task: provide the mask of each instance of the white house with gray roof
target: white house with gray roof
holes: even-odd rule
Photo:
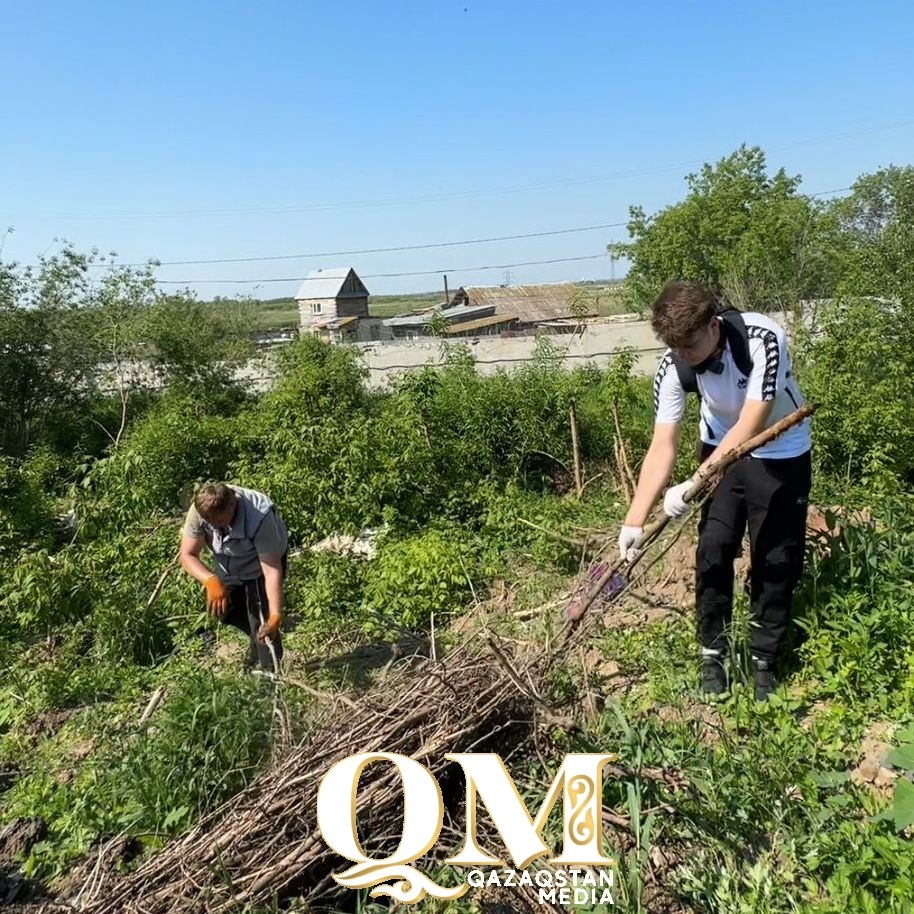
[[[304,280],[295,296],[299,311],[301,332],[319,332],[329,326],[356,325],[359,319],[368,317],[368,291],[352,267],[312,271]]]

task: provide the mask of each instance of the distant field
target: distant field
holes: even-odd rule
[[[624,287],[621,282],[613,283],[594,283],[578,284],[582,290],[593,304],[599,316],[609,316],[624,313],[628,310],[625,303],[624,294]]]
[[[371,296],[369,300],[369,312],[371,316],[385,318],[412,311],[434,307],[443,300],[443,291],[425,293]],[[255,313],[254,331],[260,331],[293,328],[298,326],[298,311],[294,300],[289,297],[251,302]],[[622,295],[622,283],[595,282],[579,284],[583,294],[593,304],[600,315],[605,316],[622,313],[626,310]]]
[[[434,307],[443,301],[444,297],[443,291],[439,292],[429,292],[410,295],[373,296],[369,300],[369,312],[371,316],[380,317],[390,317],[406,312]]]

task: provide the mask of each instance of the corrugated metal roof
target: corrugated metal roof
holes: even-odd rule
[[[310,272],[303,282],[295,296],[295,300],[322,299],[328,299],[337,297],[352,268],[333,268],[335,269],[318,270]]]
[[[462,319],[467,319],[486,316],[494,310],[492,305],[459,305],[439,310],[431,309],[422,312],[396,316],[383,321],[384,327],[413,326],[420,327],[427,324],[438,315],[449,321],[458,321]]]
[[[576,299],[587,302],[587,314],[597,314],[596,308],[574,283],[551,283],[547,284],[504,286],[462,287],[469,305],[492,305],[499,315],[513,315],[525,322],[534,322],[572,317],[571,306]],[[459,289],[454,298],[461,296]]]
[[[453,325],[447,328],[445,332],[448,334],[455,334],[482,328],[484,327],[510,323],[518,319],[513,315],[496,315],[490,316]]]

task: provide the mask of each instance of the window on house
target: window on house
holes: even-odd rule
[[[322,314],[322,303],[318,302],[312,302],[312,314]]]

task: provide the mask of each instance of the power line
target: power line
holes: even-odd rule
[[[238,208],[133,212],[106,214],[86,214],[58,213],[38,214],[49,217],[93,220],[220,216],[317,212],[351,208],[369,208],[516,193],[598,183],[622,178],[641,176],[705,164],[706,158],[576,178],[564,179],[548,182],[475,190],[456,191],[397,198],[269,206],[242,207]],[[913,122],[909,119],[879,126],[794,142],[770,149],[769,154],[796,148],[825,144],[872,133],[908,126]]]
[[[851,191],[854,188],[849,186],[841,188],[818,192],[805,195],[810,198],[814,198]]]
[[[514,240],[523,240],[609,229],[628,226],[628,221],[623,221],[553,230],[441,242],[346,250],[277,255],[264,255],[230,258],[195,259],[154,262],[155,266],[207,265],[262,262],[352,256],[383,253],[391,253],[465,246]],[[93,268],[128,267],[141,267],[149,265],[149,261],[136,262],[94,263],[88,265]],[[815,198],[850,191],[853,187],[844,187],[804,195],[810,198]]]
[[[337,257],[436,249],[515,240],[524,240],[602,230],[627,226],[629,221],[624,221],[533,232],[440,242],[347,250],[277,255],[263,255],[233,258],[195,259],[168,261],[117,262],[88,263],[89,268],[108,269],[115,267],[143,267],[152,264],[157,267],[188,265],[211,265],[235,263],[247,263]],[[237,284],[264,282],[300,282],[324,277],[295,277],[257,280],[222,280],[208,279],[175,281],[159,280],[161,284],[177,285],[221,282]],[[450,270],[432,270],[385,274],[366,274],[364,278],[396,277],[418,275],[430,275]],[[806,194],[809,199],[851,191],[852,187],[846,187]],[[562,262],[557,260],[539,261],[505,266],[531,265]],[[471,268],[474,270],[504,269],[503,266]],[[568,261],[587,258],[568,258]]]
[[[625,226],[628,222],[616,222],[581,227],[485,238],[392,247],[295,255],[283,255],[243,258],[232,258],[162,262],[159,266],[256,262],[314,257],[347,256],[375,253],[385,253],[459,246],[508,240],[518,240],[607,229]],[[488,270],[504,270],[520,266],[541,265],[597,259],[609,255],[605,252],[595,255],[483,266],[470,268],[444,268],[435,270],[409,271],[390,273],[362,274],[361,279],[398,278],[414,276],[435,275],[453,272],[474,272]],[[160,285],[189,285],[201,283],[250,284],[264,283],[317,281],[326,278],[322,276],[308,277],[286,277],[243,280],[231,279],[157,280]],[[810,199],[850,191],[853,187],[844,187],[804,195]],[[117,264],[121,266],[140,266],[145,264]]]
[[[634,177],[689,167],[702,163],[700,159],[663,165],[570,179],[524,185],[503,186],[498,188],[458,191],[373,200],[362,200],[225,209],[154,211],[127,213],[99,214],[48,213],[43,216],[51,218],[83,219],[88,220],[196,217],[250,215],[275,215],[318,212],[358,208],[370,208],[459,199],[464,199],[592,184],[620,178]]]
[[[165,261],[157,261],[156,266],[201,265],[259,262],[316,258],[336,257],[421,250],[515,240],[520,240],[593,231],[626,226],[627,222],[608,223],[554,230],[452,241],[337,251],[279,255],[208,259]],[[148,262],[117,262],[115,266],[137,267],[146,266]],[[93,267],[108,267],[106,263],[97,263]]]
[[[556,258],[552,259],[464,268],[451,267],[431,270],[370,274],[359,275],[362,279],[385,278],[396,278],[413,276],[436,275],[447,273],[465,273],[492,270],[503,270],[515,267],[594,260],[607,257],[609,255],[605,252],[599,254],[565,258]],[[155,280],[159,285],[179,285],[184,286],[202,283],[248,284],[314,281],[326,279],[320,275],[306,278],[296,277],[264,278],[254,279],[207,279],[171,280]]]

